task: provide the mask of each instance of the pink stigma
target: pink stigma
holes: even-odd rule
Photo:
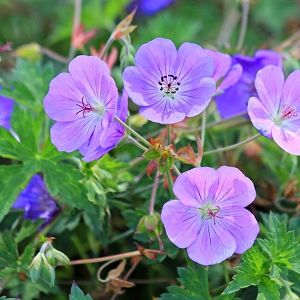
[[[84,102],[84,95],[81,100],[81,104],[75,104],[81,109],[75,114],[77,115],[82,112],[84,118],[85,118],[85,114],[90,112],[94,110],[93,109],[89,102],[88,101]]]

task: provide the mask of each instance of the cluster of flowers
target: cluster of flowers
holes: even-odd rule
[[[178,50],[171,40],[161,38],[157,38],[139,47],[135,57],[135,65],[126,68],[123,73],[124,89],[122,96],[118,96],[118,90],[106,64],[97,57],[79,56],[69,63],[69,73],[61,73],[52,80],[44,102],[45,111],[55,122],[51,129],[51,140],[59,151],[71,152],[78,149],[86,162],[98,159],[117,145],[124,135],[124,129],[118,121],[126,121],[128,110],[128,95],[140,108],[139,113],[149,120],[162,124],[172,124],[198,115],[204,111],[214,96],[221,116],[226,118],[241,114],[248,114],[253,124],[262,135],[273,139],[281,148],[290,153],[300,155],[300,93],[297,87],[300,82],[300,71],[295,71],[284,81],[280,56],[272,51],[258,51],[253,58],[239,55],[233,56],[202,48],[198,45],[191,43],[183,43]],[[232,167],[222,167],[217,170],[203,167],[199,167],[181,174],[175,182],[174,191],[179,200],[173,200],[166,203],[162,211],[162,218],[167,234],[172,242],[180,248],[187,248],[190,258],[199,263],[209,265],[217,263],[229,257],[234,253],[242,253],[251,247],[259,231],[258,224],[254,217],[245,207],[255,200],[255,190],[252,182],[237,169]]]

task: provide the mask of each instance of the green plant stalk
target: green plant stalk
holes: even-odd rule
[[[224,147],[215,149],[214,150],[206,151],[203,153],[203,156],[217,153],[224,152],[235,149],[246,144],[251,141],[259,137],[260,135],[260,133],[257,134],[246,139],[238,143],[234,144],[233,144],[229,146]]]

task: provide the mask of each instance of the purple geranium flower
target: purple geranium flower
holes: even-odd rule
[[[187,117],[192,117],[201,113],[208,105],[215,90],[215,83],[212,77],[214,67],[212,59],[208,56],[207,52],[198,45],[191,43],[183,43],[178,50],[170,39],[157,38],[139,47],[135,57],[135,62],[136,66],[131,66],[126,68],[123,75],[125,89],[130,97],[137,105],[141,106],[140,110],[140,114],[151,121],[166,124],[171,124],[181,121]]]
[[[258,223],[252,214],[244,208],[254,201],[256,194],[254,186],[250,179],[244,176],[242,172],[236,168],[224,166],[216,170],[206,167],[195,168],[179,175],[174,185],[174,193],[179,200],[172,200],[163,205],[161,217],[169,239],[177,246],[181,248],[187,248],[188,255],[193,260],[203,265],[210,265],[218,263],[228,258],[234,253],[243,253],[253,245],[259,231]]]
[[[125,132],[125,128],[117,121],[113,120],[107,129],[105,129],[105,134],[104,134],[99,146],[95,149],[87,147],[86,149],[81,149],[81,153],[85,155],[84,159],[87,161],[92,161],[98,159],[111,150],[116,147],[116,146],[124,136]],[[116,116],[120,118],[124,122],[126,121],[128,113],[128,96],[125,90],[120,98],[119,96],[117,107],[117,111]]]
[[[10,126],[10,121],[13,110],[14,102],[12,99],[0,95],[0,126],[1,126],[7,129],[10,129],[11,125]]]
[[[106,135],[106,130],[114,119],[117,107],[118,93],[116,85],[114,81],[110,75],[108,66],[96,56],[86,56],[82,55],[77,57],[70,62],[69,67],[69,73],[62,73],[57,76],[51,81],[48,93],[45,98],[44,103],[45,110],[50,118],[57,121],[51,129],[51,139],[54,145],[61,151],[71,152],[78,149],[84,155],[93,151],[99,147]]]
[[[273,51],[269,50],[260,50],[255,53],[254,57],[245,56],[241,55],[237,55],[233,56],[233,64],[240,64],[243,70],[240,78],[237,83],[229,88],[222,94],[214,98],[216,99],[217,106],[222,118],[229,118],[240,114],[247,113],[247,106],[249,98],[256,95],[256,92],[254,84],[255,77],[257,72],[266,65],[270,65],[281,66],[281,58],[279,54]]]
[[[222,53],[217,51],[211,50],[206,50],[208,54],[213,60],[215,68],[212,76],[215,81],[217,84],[217,94],[219,94],[223,92],[228,88],[236,83],[240,78],[242,74],[242,67],[239,63],[233,64],[233,60],[230,55]]]
[[[36,173],[31,179],[25,189],[21,192],[13,206],[16,209],[20,209],[24,210],[24,217],[31,220],[44,219],[45,221],[44,225],[51,221],[59,209],[55,201],[49,193],[41,176]]]
[[[154,0],[156,1],[150,0],[133,0],[129,6],[129,10],[135,9],[134,8],[136,6],[139,14],[149,15],[153,15],[157,13],[170,5],[176,1],[174,0]]]
[[[284,82],[284,74],[280,68],[273,66],[267,66],[258,72],[255,81],[258,97],[251,97],[249,100],[248,109],[248,113],[253,124],[263,135],[269,138],[273,138],[276,143],[283,149],[291,154],[300,155],[300,92],[299,88],[300,82],[300,72],[299,70],[292,72]]]

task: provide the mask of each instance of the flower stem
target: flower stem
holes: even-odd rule
[[[114,260],[120,260],[145,255],[148,251],[149,255],[150,253],[155,254],[163,254],[160,250],[146,249],[141,250],[143,251],[138,250],[124,253],[113,255],[96,258],[92,258],[76,260],[71,261],[67,264],[65,265],[78,265],[87,264],[104,262]]]
[[[156,197],[157,192],[159,184],[160,175],[159,168],[156,173],[153,185],[152,190],[151,196],[149,204],[149,214],[152,215],[154,214],[154,209]]]
[[[250,2],[250,0],[242,0],[242,16],[240,33],[237,45],[237,49],[239,52],[242,48],[244,42],[247,29],[249,12]]]
[[[171,170],[169,168],[166,172],[167,179],[168,183],[168,188],[171,196],[173,197],[173,182],[171,174]]]
[[[204,110],[202,116],[201,132],[201,138],[202,148],[204,148],[205,139],[206,127],[206,110]]]
[[[228,270],[226,261],[224,261],[222,265],[223,266],[224,278],[226,285],[228,285],[230,281]]]
[[[103,59],[106,54],[111,46],[114,40],[112,37],[112,35],[111,35],[105,44],[100,54],[100,58]]]
[[[167,125],[167,144],[170,145],[171,145],[171,141],[172,143],[171,138],[171,125]]]
[[[73,46],[72,44],[73,34],[80,24],[81,20],[81,16],[82,0],[74,0],[74,15],[73,24],[71,41],[70,46],[68,57],[68,61],[72,60],[76,52],[76,50]]]
[[[173,168],[177,175],[180,175],[182,173],[180,171],[175,164],[173,164]]]
[[[136,137],[142,141],[140,142],[143,142],[146,146],[151,147],[151,144],[144,138],[133,129],[124,122],[119,118],[116,116],[115,115],[115,119],[131,133]]]
[[[260,135],[259,133],[246,139],[238,143],[234,144],[233,144],[229,146],[224,147],[215,149],[214,150],[206,151],[203,153],[203,157],[205,155],[215,154],[214,153],[224,152],[238,148],[238,147],[248,143],[249,142],[259,137]]]
[[[146,151],[149,149],[147,148],[140,143],[131,136],[129,134],[127,137],[130,142],[139,148],[144,151]]]

